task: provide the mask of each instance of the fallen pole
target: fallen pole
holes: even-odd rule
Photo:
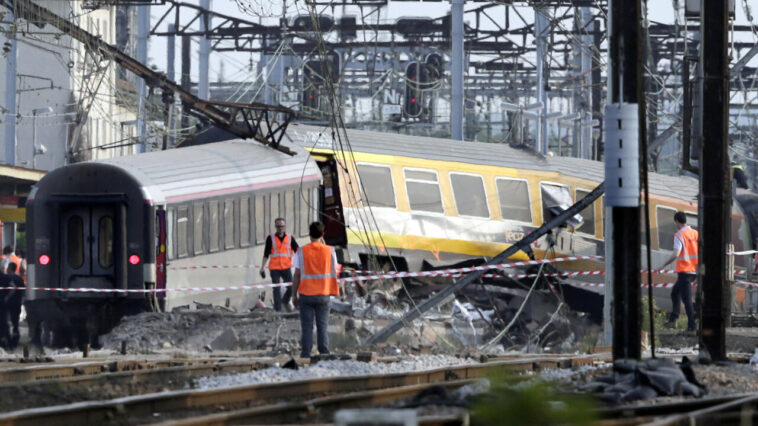
[[[404,316],[368,338],[364,343],[369,344],[382,343],[399,330],[412,321],[420,317],[423,313],[439,304],[448,297],[479,278],[487,271],[481,270],[472,272],[409,311]],[[590,205],[604,193],[604,181],[584,198],[513,245],[487,262],[487,265],[499,264],[520,250],[538,239],[552,229],[562,224],[567,220],[577,214]]]

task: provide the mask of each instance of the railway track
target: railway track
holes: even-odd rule
[[[219,424],[238,421],[235,416],[244,416],[252,421],[254,416],[262,416],[270,421],[277,416],[274,406],[282,405],[281,400],[293,405],[290,409],[302,413],[317,403],[327,407],[339,406],[339,400],[347,405],[360,406],[368,401],[369,405],[400,398],[404,395],[414,394],[431,384],[447,383],[451,386],[460,386],[493,373],[503,371],[526,372],[549,368],[567,368],[590,364],[598,360],[597,355],[571,358],[562,357],[550,358],[535,358],[499,361],[442,368],[426,371],[368,376],[339,377],[314,379],[280,383],[258,384],[206,390],[178,390],[110,399],[28,409],[0,414],[0,425],[24,425],[53,423],[58,425],[77,424],[91,424],[153,423],[162,421],[200,418],[221,410],[229,411],[227,420],[215,419]],[[349,398],[342,401],[338,397]]]

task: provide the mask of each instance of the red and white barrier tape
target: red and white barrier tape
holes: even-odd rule
[[[186,266],[168,267],[169,270],[188,270],[211,269],[255,269],[259,268],[259,265],[240,264],[236,265],[208,265]]]

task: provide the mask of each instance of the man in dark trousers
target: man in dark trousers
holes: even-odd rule
[[[327,331],[330,306],[330,296],[339,294],[339,290],[337,278],[337,259],[333,248],[325,244],[322,239],[324,232],[324,225],[319,222],[313,222],[309,228],[311,243],[300,248],[294,261],[295,272],[293,283],[293,299],[295,306],[300,308],[301,331],[301,358],[309,358],[312,348],[314,315],[317,329],[317,346],[320,354],[329,354],[329,343]]]
[[[12,262],[7,265],[7,274],[10,280],[11,286],[16,288],[11,290],[5,299],[5,304],[9,315],[12,328],[9,343],[10,348],[13,348],[17,345],[20,338],[19,323],[21,308],[24,299],[25,291],[25,284],[22,277],[17,274],[17,265]]]
[[[7,350],[10,346],[11,341],[8,324],[9,317],[8,300],[11,290],[7,289],[2,289],[0,292],[0,345]],[[0,287],[13,287],[11,277],[4,273],[0,272]]]
[[[285,232],[286,228],[286,223],[284,218],[276,218],[275,223],[276,233],[268,236],[265,245],[260,271],[261,278],[265,278],[265,270],[267,263],[270,271],[271,277],[273,283],[287,282],[292,282],[292,259],[295,253],[298,249],[298,245],[294,238]],[[291,309],[289,304],[292,293],[292,287],[288,286],[285,291],[283,301],[281,294],[281,287],[273,287],[274,310],[278,311],[282,310],[282,301],[289,311]]]
[[[674,223],[678,230],[674,237],[673,254],[661,267],[661,269],[676,259],[675,271],[678,277],[671,293],[672,305],[672,311],[665,326],[673,328],[679,316],[680,305],[683,301],[688,319],[688,331],[695,331],[696,325],[692,297],[691,284],[695,281],[698,262],[698,232],[686,224],[686,216],[684,212],[679,211],[674,214]]]

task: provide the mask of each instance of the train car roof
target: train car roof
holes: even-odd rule
[[[600,182],[604,179],[604,162],[567,157],[544,157],[527,148],[515,148],[507,144],[459,141],[444,138],[413,136],[403,134],[347,129],[348,140],[353,151],[377,154],[393,155],[443,161],[460,162],[493,166],[544,171],[554,171],[569,176]],[[658,195],[668,196],[686,200],[696,201],[698,193],[698,183],[695,178],[684,176],[671,176],[654,173],[649,173],[650,191]],[[335,150],[338,145],[332,141],[330,128],[298,124],[291,124],[288,129],[286,138],[294,144],[309,148]]]
[[[320,179],[320,173],[314,161],[308,161],[309,154],[300,147],[291,147],[298,155],[291,156],[264,146],[258,142],[249,140],[236,139],[204,145],[185,147],[163,151],[158,151],[97,161],[95,162],[114,165],[135,177],[143,186],[155,203],[175,202],[204,197],[220,196],[226,193],[257,190],[276,185],[296,184],[302,181],[314,181]]]

